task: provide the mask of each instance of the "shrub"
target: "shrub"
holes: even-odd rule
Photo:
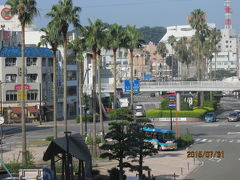
[[[93,122],[93,115],[91,114],[87,114],[86,117],[87,122]],[[76,123],[80,123],[80,117],[79,114],[76,118]],[[83,122],[85,122],[85,116],[83,116]]]
[[[187,111],[179,111],[178,113],[178,117],[188,117],[199,118],[203,117],[208,110],[206,109],[193,109],[195,110]],[[149,110],[148,110],[146,114],[148,118],[155,118],[168,117],[172,116],[170,114],[170,110],[151,109]],[[174,117],[176,113],[176,111],[174,110],[172,111],[173,117]]]
[[[19,171],[19,169],[28,169],[35,168],[37,167],[33,164],[32,163],[28,163],[24,165],[22,163],[16,162],[9,162],[11,163],[7,163],[6,166],[11,173],[18,173]]]
[[[181,101],[181,110],[191,110],[193,109],[189,107],[189,103],[184,101]],[[161,109],[164,110],[170,110],[169,103],[168,101],[162,101],[161,104]],[[172,108],[174,110],[177,108]]]
[[[110,176],[110,180],[119,180],[119,171],[121,171],[117,168],[113,168],[110,170],[108,170],[108,172]],[[125,180],[126,179],[126,175],[122,176],[125,177],[123,179]],[[125,173],[125,172],[126,171],[122,172]]]
[[[192,135],[191,135],[187,133],[183,134],[181,134],[180,137],[176,140],[178,147],[182,148],[185,147],[189,146],[189,145],[193,144],[194,141]]]
[[[91,145],[93,144],[93,137],[92,136],[88,136],[85,138],[86,144]],[[101,143],[101,137],[97,136],[96,139],[96,143],[99,144]]]
[[[114,109],[110,110],[109,114],[108,115],[111,120],[127,120],[132,121],[133,117],[133,111],[127,108],[117,108],[119,109]]]
[[[45,140],[48,141],[53,141],[54,139],[54,137],[52,136],[48,136],[48,138],[47,136]]]

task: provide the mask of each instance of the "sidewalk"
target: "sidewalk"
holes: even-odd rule
[[[173,180],[174,178],[174,172],[175,174],[175,178],[176,180],[180,180],[184,179],[187,175],[197,167],[201,164],[198,160],[194,161],[194,159],[187,158],[187,152],[186,150],[183,150],[179,151],[162,151],[160,152],[156,155],[152,157],[146,158],[144,161],[144,165],[150,166],[151,170],[151,174],[156,177],[156,180]],[[117,166],[117,161],[96,161],[97,165],[96,169],[100,170],[102,175],[103,174],[108,174],[107,170],[112,168],[113,167]],[[126,169],[126,175],[132,177],[136,177],[136,172],[131,172]],[[147,172],[144,172],[145,175],[147,175]]]
[[[151,174],[156,177],[156,180],[174,180],[174,172],[175,174],[175,180],[181,180],[185,178],[190,172],[200,165],[200,161],[189,158],[187,158],[187,150],[180,150],[178,151],[162,151],[153,157],[149,157],[144,160],[144,165],[151,167]],[[13,161],[17,161],[21,162],[21,146],[20,145],[13,147],[5,149],[3,155],[3,159],[5,163]],[[107,170],[117,166],[117,161],[99,160],[94,162],[95,166],[94,169],[100,170],[100,173],[104,175],[108,175]],[[29,147],[28,150],[33,154],[34,160],[37,164],[43,164],[42,158],[44,153],[46,150],[47,146],[42,147]],[[126,175],[132,177],[136,177],[136,172],[131,172],[125,169]],[[144,174],[147,175],[147,171],[144,171]],[[51,166],[48,163],[47,166]]]

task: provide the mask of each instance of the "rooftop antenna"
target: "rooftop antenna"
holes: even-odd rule
[[[224,26],[225,24],[225,29],[232,29],[232,25],[231,14],[232,14],[231,7],[231,3],[230,5],[231,1],[232,0],[224,0],[225,14],[225,21]]]

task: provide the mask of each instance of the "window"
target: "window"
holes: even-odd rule
[[[46,81],[46,74],[44,74],[46,73],[42,74],[42,81]]]
[[[16,64],[16,58],[6,58],[5,61],[5,66],[15,66]]]
[[[30,83],[36,82],[37,78],[37,74],[27,74],[27,82]]]
[[[15,74],[6,74],[6,80],[5,81],[9,83],[15,83],[16,81],[16,79],[17,75]]]
[[[51,73],[51,82],[53,82],[53,73]]]
[[[67,92],[69,96],[76,96],[77,94],[77,90],[76,86],[70,86],[69,88],[68,86],[68,91]]]
[[[36,66],[37,64],[37,58],[27,58],[27,66]]]
[[[48,66],[53,66],[53,60],[54,59],[50,58],[48,60]]]
[[[228,43],[228,41],[225,42]]]
[[[27,93],[27,100],[37,100],[38,92],[38,90],[28,90]]]
[[[228,45],[226,45],[226,48],[228,48]]]
[[[77,80],[77,76],[76,71],[68,71],[67,74],[67,80],[69,81],[73,80]]]
[[[17,91],[13,90],[7,90],[6,93],[6,101],[17,101]]]
[[[119,51],[119,58],[122,58],[123,52],[121,51]]]
[[[46,58],[42,58],[42,66],[46,66]]]

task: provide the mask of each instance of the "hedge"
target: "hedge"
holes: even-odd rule
[[[114,120],[127,120],[131,121],[133,117],[133,111],[127,108],[117,108],[119,109],[114,109],[110,110],[110,111],[108,115],[109,119]]]
[[[186,117],[199,118],[203,117],[206,112],[211,111],[214,109],[212,108],[206,108],[202,109],[196,109],[189,111],[178,111],[178,117]],[[146,112],[146,116],[149,118],[153,118],[170,117],[171,115],[169,110],[152,109],[151,109]],[[176,112],[174,109],[172,112],[173,116],[175,116]]]
[[[194,143],[194,139],[193,138],[190,134],[186,133],[185,134],[181,134],[180,136],[176,141],[179,148],[187,147],[188,146]]]

